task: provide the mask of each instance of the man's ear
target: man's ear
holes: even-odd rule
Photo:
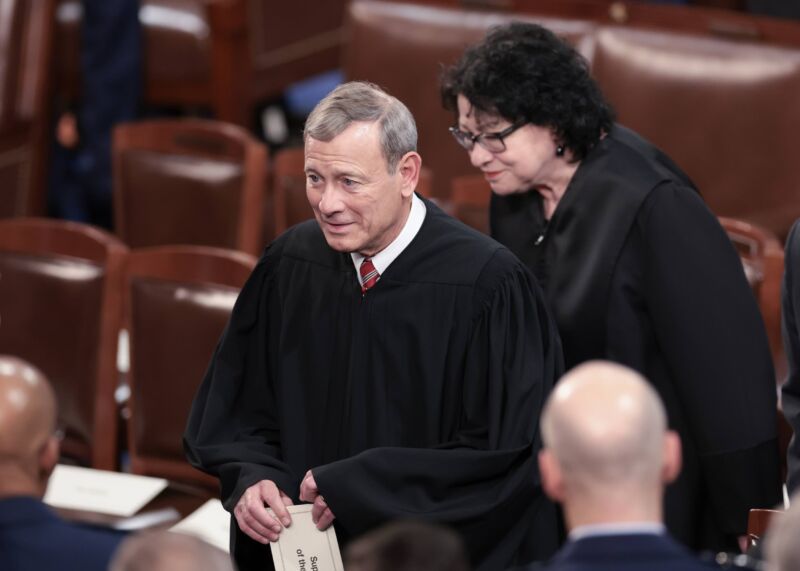
[[[675,431],[669,430],[665,433],[663,448],[662,478],[663,484],[668,484],[674,481],[678,476],[682,467],[682,447],[679,435]]]
[[[39,454],[39,471],[41,481],[46,482],[49,477],[52,473],[58,461],[60,454],[60,445],[58,437],[51,435],[42,447]]]
[[[402,179],[401,195],[406,198],[410,198],[417,186],[420,174],[421,166],[421,156],[417,153],[412,151],[405,154],[400,160],[397,167],[397,171]]]
[[[557,460],[553,454],[549,449],[545,448],[538,453],[538,464],[543,488],[548,497],[557,502],[561,503],[564,499],[564,485],[562,472]]]

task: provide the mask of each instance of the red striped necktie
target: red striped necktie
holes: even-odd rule
[[[359,269],[362,283],[362,296],[369,289],[375,285],[379,279],[380,275],[374,266],[371,259],[365,258],[362,262]]]

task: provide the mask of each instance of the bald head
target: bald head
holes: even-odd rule
[[[800,545],[798,545],[798,537],[800,537],[800,491],[792,495],[789,508],[786,512],[774,515],[770,522],[769,531],[766,535],[764,550],[766,554],[766,558],[770,571],[792,571],[800,568]]]
[[[195,537],[167,531],[156,531],[139,533],[126,539],[116,553],[109,567],[110,571],[235,571],[230,557],[219,549]]]
[[[0,356],[0,462],[8,458],[25,458],[36,453],[38,448],[54,430],[56,421],[56,403],[52,389],[43,374],[33,366],[18,358],[7,356]]]
[[[42,496],[49,476],[58,458],[58,441],[53,435],[56,422],[56,401],[52,388],[42,373],[30,364],[18,358],[0,355],[0,497],[15,495]]]
[[[605,496],[616,491],[627,494],[639,489],[660,489],[663,477],[664,443],[666,432],[666,417],[664,408],[657,394],[643,377],[630,369],[613,363],[596,361],[584,364],[572,370],[560,380],[547,402],[542,419],[542,433],[545,445],[559,464],[564,479],[574,492],[588,495]]]

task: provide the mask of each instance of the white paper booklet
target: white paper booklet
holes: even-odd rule
[[[276,571],[343,571],[344,568],[336,535],[332,526],[325,531],[319,531],[313,522],[311,514],[312,504],[301,505],[288,507],[292,520],[291,526],[282,530],[278,541],[270,544]]]
[[[45,503],[54,507],[89,511],[117,516],[128,517],[134,514],[147,504],[167,486],[167,480],[163,479],[58,464],[50,478],[44,499]]]
[[[213,499],[208,501],[170,529],[172,531],[196,536],[210,544],[224,551],[229,552],[230,515],[223,507],[221,501]]]

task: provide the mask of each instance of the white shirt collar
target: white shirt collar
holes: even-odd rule
[[[588,537],[616,535],[645,534],[650,534],[657,535],[666,533],[666,528],[662,523],[656,522],[644,521],[640,522],[610,523],[584,525],[574,528],[569,534],[569,541],[576,541]]]
[[[383,250],[371,257],[372,262],[379,274],[382,275],[389,266],[402,252],[411,242],[417,234],[423,224],[426,213],[426,207],[422,201],[415,193],[412,198],[412,203],[410,212],[403,228],[396,238]],[[365,257],[359,253],[353,251],[350,255],[354,265],[357,278],[361,284],[360,271],[359,273],[360,266]]]

